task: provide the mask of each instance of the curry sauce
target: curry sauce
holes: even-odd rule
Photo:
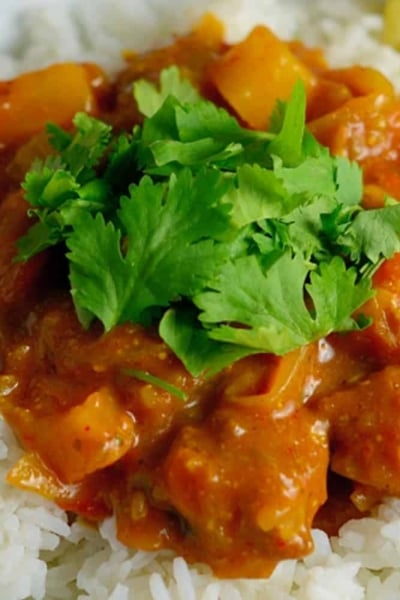
[[[400,400],[400,256],[387,260],[374,275],[375,295],[361,310],[374,321],[364,331],[332,335],[282,356],[258,354],[237,361],[212,378],[191,375],[153,329],[128,322],[104,332],[98,322],[85,331],[79,323],[67,285],[66,264],[58,248],[51,248],[24,263],[15,261],[15,242],[28,228],[27,204],[19,184],[34,158],[50,151],[41,131],[48,119],[68,128],[76,111],[85,110],[124,131],[142,119],[131,93],[132,84],[138,77],[156,81],[163,67],[176,63],[204,96],[227,108],[249,127],[265,128],[276,100],[286,98],[298,77],[304,81],[308,96],[307,117],[309,130],[334,153],[358,161],[364,169],[364,206],[381,206],[387,194],[400,198],[399,159],[400,103],[389,80],[370,68],[329,69],[320,51],[279,40],[266,28],[256,28],[246,40],[232,47],[224,43],[221,25],[209,16],[194,32],[162,50],[144,55],[126,54],[126,68],[111,82],[97,66],[62,64],[0,85],[1,198],[0,211],[0,346],[1,350],[0,411],[15,431],[25,453],[7,476],[11,484],[40,493],[71,513],[95,523],[115,513],[118,538],[127,545],[147,550],[171,548],[189,560],[207,562],[219,577],[258,577],[268,575],[280,559],[303,556],[312,550],[311,526],[320,525],[331,533],[350,516],[367,512],[386,495],[400,495],[400,437],[398,419]],[[137,376],[144,371],[182,391],[186,399]],[[66,81],[73,94],[59,94]],[[269,60],[268,80],[263,75]],[[269,102],[263,102],[267,88]]]

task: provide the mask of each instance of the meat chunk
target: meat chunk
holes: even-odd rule
[[[209,563],[220,576],[229,576],[233,571],[237,575],[251,577],[263,575],[271,571],[277,559],[303,555],[312,549],[310,529],[315,512],[326,499],[326,473],[328,461],[326,432],[323,424],[289,402],[281,411],[266,394],[257,398],[256,406],[249,404],[247,399],[242,403],[222,403],[203,425],[184,427],[170,449],[165,464],[165,478],[169,497],[172,504],[188,524],[189,532],[186,541],[200,556],[207,555]]]

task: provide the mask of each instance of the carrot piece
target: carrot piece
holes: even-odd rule
[[[81,65],[70,63],[62,63],[37,71],[26,73],[13,80],[0,83],[0,146],[20,142],[42,129],[49,120],[62,125],[68,125],[77,111],[97,112],[97,103],[94,90],[102,76],[101,71],[96,68],[96,73],[91,65]]]
[[[286,43],[278,39],[271,30],[263,26],[256,26],[244,41],[232,47],[224,54],[214,62],[210,69],[210,78],[222,96],[245,122],[255,129],[265,129],[268,123],[272,111],[278,99],[284,100],[288,99],[296,81],[302,80],[308,90],[316,83],[316,76],[294,54]]]

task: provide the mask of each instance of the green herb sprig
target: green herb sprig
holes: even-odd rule
[[[400,205],[393,203],[380,209],[365,211],[362,207],[362,171],[347,159],[334,157],[305,129],[305,89],[299,82],[287,103],[278,102],[269,131],[251,131],[241,126],[227,111],[200,97],[188,81],[182,80],[178,69],[173,67],[162,72],[159,87],[142,80],[135,83],[134,94],[144,118],[143,124],[122,135],[115,135],[107,124],[85,114],[75,115],[73,135],[52,124],[47,129],[56,154],[33,165],[22,184],[36,222],[18,244],[19,260],[26,260],[49,246],[65,244],[72,298],[83,327],[89,327],[93,319],[99,319],[107,330],[128,320],[145,325],[158,324],[160,335],[193,375],[214,374],[237,359],[260,351],[282,354],[335,331],[344,332],[366,327],[368,320],[354,313],[373,294],[371,277],[382,261],[400,250]]]

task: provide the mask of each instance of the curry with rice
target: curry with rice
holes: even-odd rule
[[[311,526],[320,526],[332,535],[345,520],[368,513],[385,495],[400,495],[400,283],[400,258],[378,258],[371,274],[374,292],[353,314],[364,317],[349,332],[333,331],[283,353],[261,352],[254,348],[212,372],[187,368],[160,336],[154,319],[125,320],[106,328],[97,318],[84,326],[69,288],[65,243],[50,245],[23,261],[18,255],[21,241],[33,223],[26,185],[20,186],[33,162],[68,147],[74,114],[83,111],[113,127],[117,134],[142,125],[144,117],[131,86],[140,79],[157,85],[162,72],[173,64],[202,96],[235,116],[244,130],[265,131],[279,101],[287,101],[299,79],[307,95],[307,130],[334,155],[358,162],[363,172],[362,205],[366,213],[388,206],[395,207],[399,193],[400,103],[389,80],[371,68],[330,69],[321,52],[296,42],[284,43],[265,27],[256,27],[243,42],[230,46],[223,42],[222,26],[209,16],[189,35],[178,39],[171,46],[142,55],[126,54],[126,68],[111,82],[96,65],[59,64],[0,84],[1,189],[0,314],[1,348],[0,411],[16,433],[26,453],[8,474],[9,483],[44,495],[72,514],[94,524],[115,513],[118,538],[129,546],[147,550],[171,548],[192,562],[207,562],[220,577],[259,577],[268,575],[281,559],[304,556],[312,550]],[[54,149],[43,130],[48,121],[65,128],[66,142]],[[98,173],[105,169],[103,158],[94,170]],[[164,175],[153,168],[154,177]],[[95,254],[89,260],[102,262]]]

